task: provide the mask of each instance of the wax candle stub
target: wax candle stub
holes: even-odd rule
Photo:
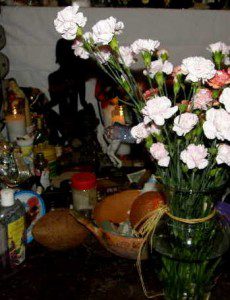
[[[17,137],[20,137],[25,135],[26,133],[26,127],[25,120],[25,116],[21,114],[17,114],[13,115],[10,115],[6,116],[6,124],[8,135],[9,141],[12,142],[16,141]]]

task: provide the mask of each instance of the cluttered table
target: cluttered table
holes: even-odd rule
[[[117,300],[127,299],[138,300],[146,299],[142,289],[136,266],[136,260],[124,258],[113,254],[105,249],[91,233],[87,232],[87,236],[82,244],[72,249],[59,251],[50,250],[34,240],[27,245],[25,262],[18,269],[3,275],[0,284],[0,299],[3,300],[36,300],[57,299],[102,300],[104,299]],[[42,196],[45,201],[47,209],[54,208],[54,205],[58,209],[68,207],[68,189],[62,187],[46,193]],[[154,270],[155,260],[142,261],[142,270],[147,289],[154,294],[161,294],[162,290]],[[218,284],[213,290],[211,300],[218,299],[225,300],[229,299],[230,287],[230,276],[227,264],[225,270],[218,280]],[[112,193],[110,188],[116,189],[116,185],[110,182],[108,190]],[[160,295],[158,299],[164,299]]]

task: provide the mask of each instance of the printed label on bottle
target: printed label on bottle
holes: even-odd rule
[[[89,198],[90,197],[86,194],[87,195],[82,194],[79,198],[78,196],[77,199],[73,201],[74,209],[78,211],[81,210],[92,209],[93,207],[94,206],[90,203]]]
[[[25,221],[24,217],[22,217],[17,220],[13,222],[8,224],[8,244],[10,261],[11,265],[18,265],[24,261],[25,259]]]

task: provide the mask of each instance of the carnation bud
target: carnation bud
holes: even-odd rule
[[[218,50],[218,52],[214,52],[213,54],[213,58],[214,62],[215,63],[218,70],[222,69],[221,68],[221,65],[224,58],[224,54],[221,53],[223,52],[219,52]]]
[[[112,50],[117,51],[118,51],[119,48],[118,43],[118,42],[115,36],[114,36],[110,43],[108,44],[111,46]]]
[[[212,93],[212,98],[214,99],[218,99],[219,95],[219,91],[217,90],[213,90]]]
[[[77,35],[76,33],[77,37],[81,37],[83,35],[83,31],[81,27],[78,27],[77,31]]]
[[[145,66],[149,67],[151,63],[151,53],[147,51],[145,51],[142,55],[144,62]]]
[[[156,81],[159,87],[162,88],[164,83],[164,77],[162,72],[157,72],[155,76]]]
[[[168,59],[168,54],[165,52],[160,55],[160,56],[163,62],[167,61]]]
[[[179,93],[180,89],[180,84],[178,81],[174,83],[173,88],[174,94],[175,96]]]

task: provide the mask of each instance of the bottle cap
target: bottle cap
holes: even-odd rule
[[[1,192],[1,205],[4,207],[6,207],[14,205],[14,190],[12,189],[2,189]]]
[[[83,173],[78,173],[73,175],[72,178],[71,183],[72,181],[72,188],[79,190],[83,190],[92,189],[96,187],[96,177],[94,173],[86,172],[81,172]]]

